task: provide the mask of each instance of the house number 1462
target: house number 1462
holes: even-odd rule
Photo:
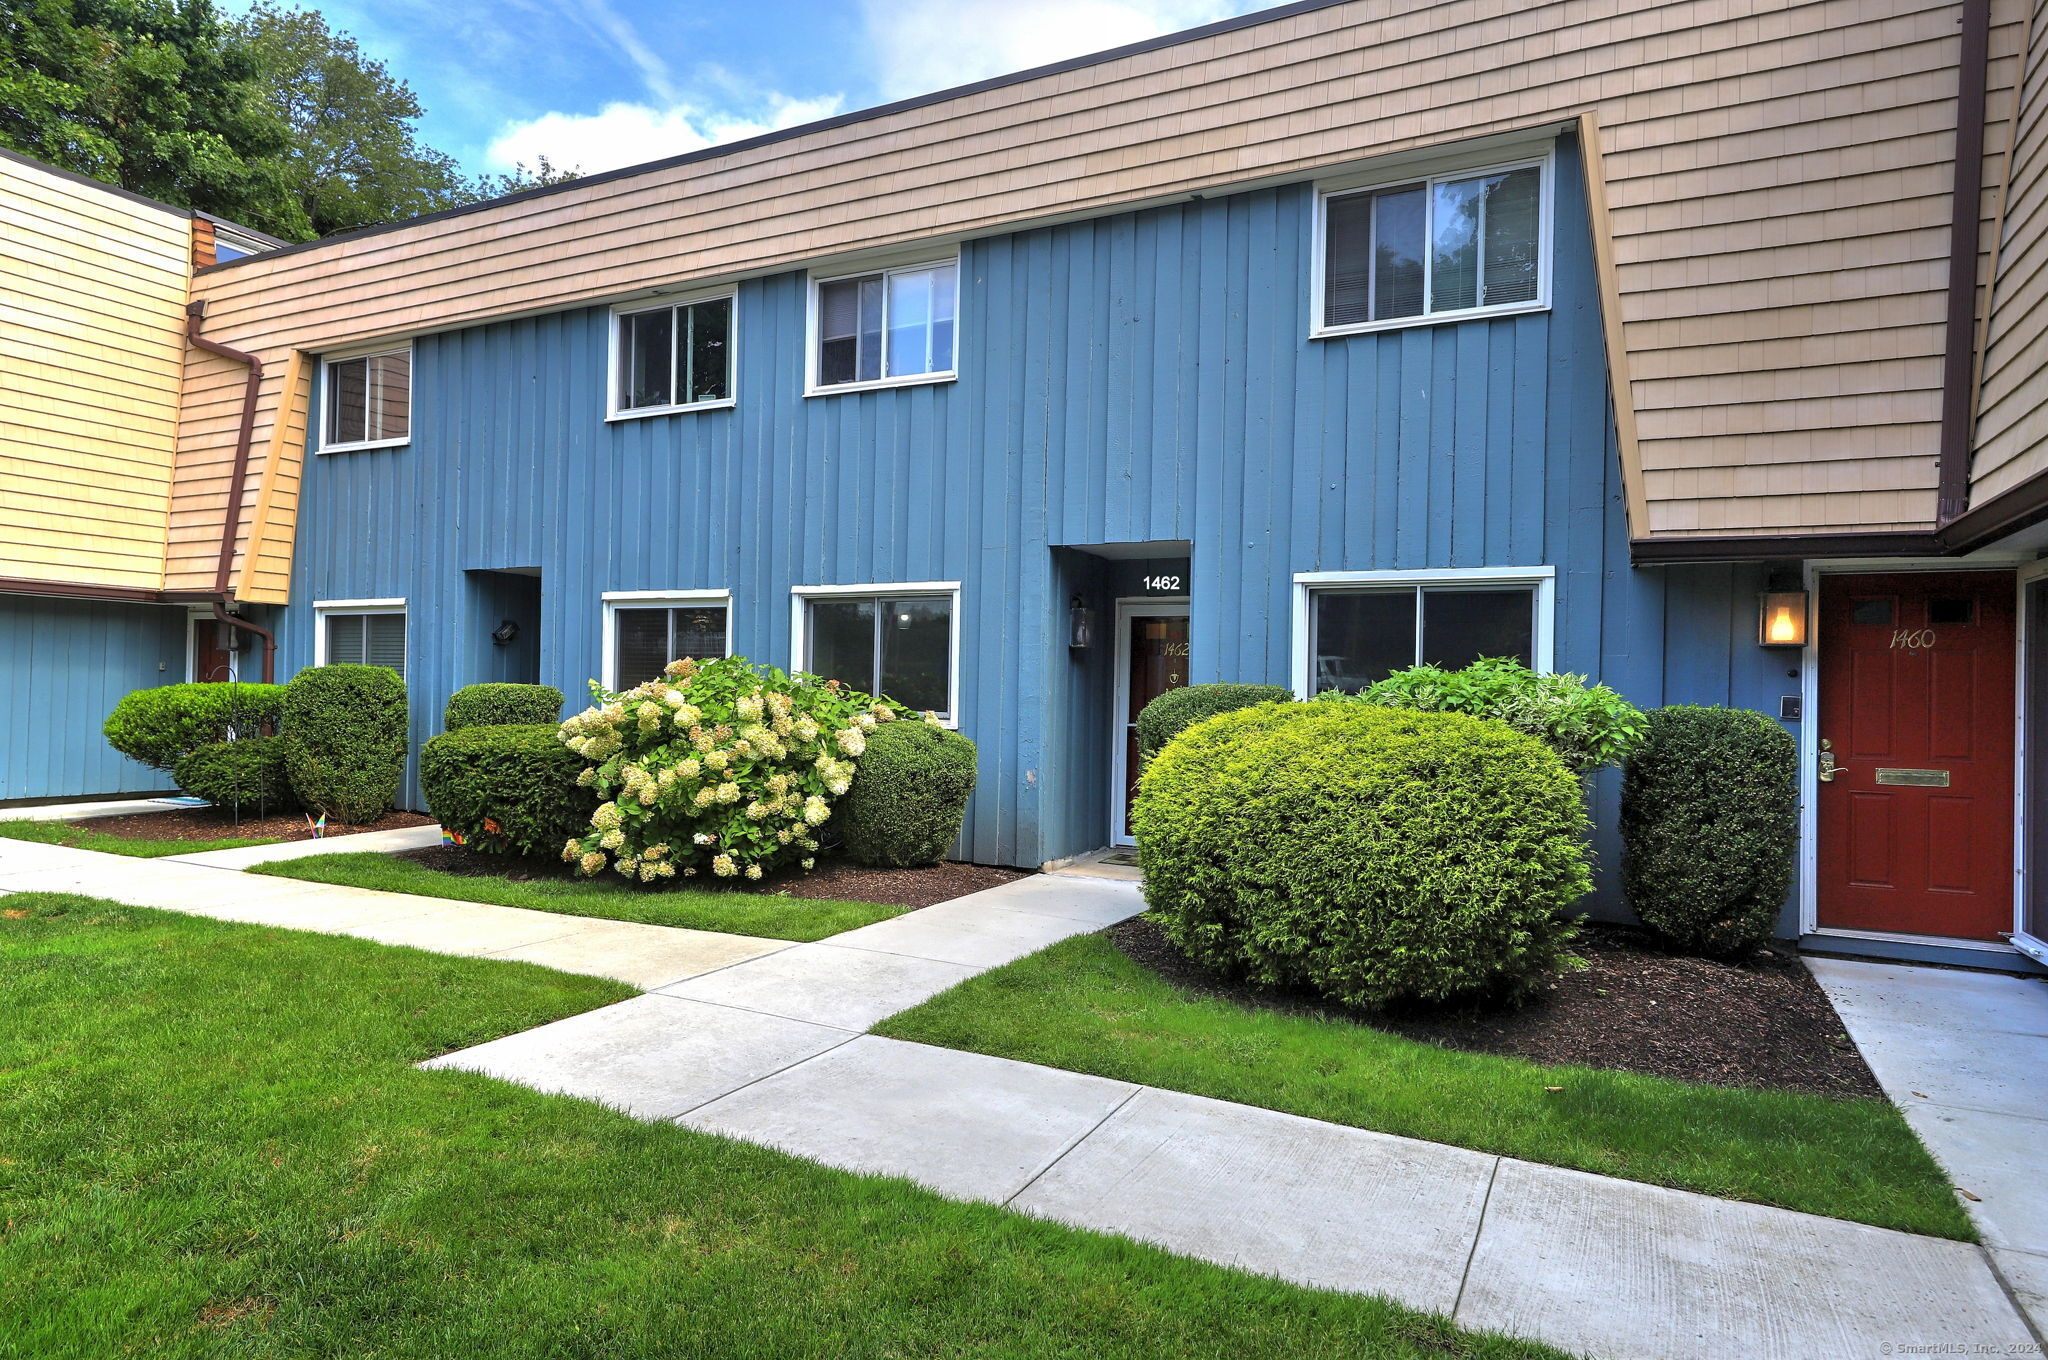
[[[1182,579],[1179,575],[1155,575],[1143,577],[1143,585],[1145,589],[1163,592],[1180,592]]]

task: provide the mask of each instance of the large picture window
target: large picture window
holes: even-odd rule
[[[322,451],[401,444],[409,439],[412,355],[409,347],[327,360],[323,388]]]
[[[1317,300],[1320,332],[1343,332],[1435,318],[1534,308],[1547,302],[1548,161],[1538,162],[1326,193],[1322,197],[1321,297]]]
[[[647,415],[730,403],[733,396],[733,330],[734,298],[730,295],[654,307],[641,307],[615,314],[613,415]]]
[[[918,711],[929,711],[948,721],[955,718],[954,671],[957,588],[947,583],[893,590],[886,586],[853,590],[828,587],[799,592],[799,668],[889,698]]]
[[[316,664],[348,664],[384,666],[404,676],[407,656],[406,617],[403,602],[379,601],[316,605],[317,629]]]
[[[606,682],[611,689],[623,691],[659,677],[671,661],[687,658],[702,661],[717,660],[730,654],[730,599],[722,593],[714,595],[647,596],[637,594],[607,598],[607,647]]]
[[[958,261],[945,261],[819,281],[814,285],[813,314],[816,349],[813,361],[813,390],[936,379],[951,376],[955,366],[958,277]]]
[[[1416,663],[1458,669],[1484,657],[1508,658],[1542,671],[1550,668],[1550,576],[1547,570],[1510,572],[1440,573],[1364,573],[1351,578],[1313,575],[1297,578],[1302,653],[1297,662],[1297,689],[1306,695],[1328,691],[1356,692]]]

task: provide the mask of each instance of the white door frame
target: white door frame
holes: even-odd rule
[[[1169,597],[1150,596],[1117,599],[1115,606],[1113,665],[1115,669],[1111,732],[1112,769],[1111,774],[1110,846],[1127,846],[1135,844],[1126,825],[1125,795],[1128,779],[1128,723],[1130,648],[1129,620],[1144,617],[1192,617],[1187,596]]]
[[[2033,885],[2026,852],[2030,831],[2028,774],[2030,762],[2030,722],[2036,715],[2030,714],[2028,703],[2030,620],[2027,597],[2028,586],[2048,580],[2048,559],[2024,566],[2016,573],[2017,599],[2016,659],[2017,663],[2016,703],[2018,726],[2015,747],[2015,911],[2011,943],[2014,948],[2041,963],[2048,963],[2048,939],[2029,932],[2027,908]]]
[[[2018,952],[2014,945],[1952,937],[1820,926],[1818,922],[1818,762],[1821,714],[1819,705],[1821,580],[1822,576],[1893,574],[1913,572],[2014,572],[2019,629],[2024,630],[2024,581],[2031,579],[2025,561],[2011,558],[1904,560],[1877,558],[1806,562],[1803,578],[1809,601],[1808,643],[1801,652],[1801,713],[1798,736],[1799,849],[1798,880],[1800,934],[1968,949],[2004,955]],[[2024,631],[2016,631],[2014,663],[2017,669],[2014,816],[2015,820],[2013,906],[2016,929],[2023,909],[2024,803],[2023,796],[2025,725],[2024,690]],[[2048,573],[2048,564],[2042,564],[2034,574]]]
[[[193,625],[200,622],[218,622],[217,617],[210,606],[188,606],[184,640],[185,656],[184,674],[188,682],[196,682],[199,678],[196,673],[197,649]],[[230,649],[227,654],[229,669],[228,681],[240,682],[240,653]]]

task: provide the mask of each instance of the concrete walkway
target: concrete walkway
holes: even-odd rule
[[[437,824],[236,848],[165,857],[163,862],[229,869],[246,869],[256,865],[321,855],[357,852],[395,853],[400,851],[429,848],[440,844],[441,829]]]
[[[114,799],[0,807],[0,820],[73,821],[167,811],[190,811],[192,804],[180,801],[181,795],[167,795],[161,798]]]
[[[1811,957],[1808,962],[1882,1086],[1956,1184],[1974,1196],[1964,1201],[2005,1281],[2040,1330],[2048,1333],[2048,980],[1960,970],[1912,967]]]
[[[0,840],[0,891],[65,890],[228,919],[327,931],[451,953],[517,959],[629,981],[649,994],[430,1061],[606,1103],[634,1115],[755,1141],[848,1170],[906,1177],[955,1198],[993,1202],[1069,1225],[1131,1236],[1186,1255],[1317,1287],[1383,1295],[1459,1321],[1602,1357],[1877,1356],[1885,1348],[1948,1342],[2017,1354],[2035,1340],[1977,1247],[1581,1173],[1018,1062],[868,1036],[867,1027],[970,976],[1139,911],[1137,885],[1078,874],[1041,875],[805,945],[461,904]]]

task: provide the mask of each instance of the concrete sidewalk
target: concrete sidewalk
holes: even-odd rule
[[[1964,1201],[2005,1281],[2041,1331],[2048,1332],[2048,1181],[2041,1162],[2048,1145],[2048,980],[1993,973],[1809,957],[1807,965],[1821,983],[1879,1082],[1956,1184],[1975,1196]]]
[[[242,874],[204,864],[141,860],[0,840],[0,891],[61,890],[230,919],[337,933],[450,953],[515,959],[625,980],[649,994],[436,1059],[426,1066],[473,1071],[768,1145],[838,1167],[912,1179],[954,1198],[989,1201],[1069,1225],[1130,1236],[1187,1255],[1316,1287],[1383,1295],[1457,1320],[1595,1356],[1880,1355],[1884,1348],[1939,1343],[2021,1354],[2034,1340],[1978,1247],[1566,1170],[1039,1066],[865,1035],[869,1025],[978,973],[1141,910],[1137,884],[1076,874],[1039,875],[807,945],[593,920]]]

